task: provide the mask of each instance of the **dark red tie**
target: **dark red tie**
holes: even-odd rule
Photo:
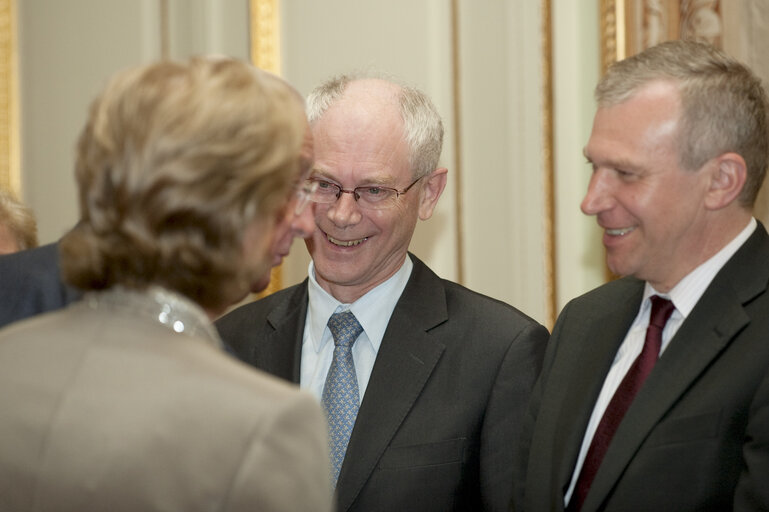
[[[675,308],[671,301],[655,295],[650,298],[652,304],[649,325],[647,329],[644,346],[641,352],[623,379],[607,407],[594,435],[579,476],[568,509],[576,511],[580,510],[612,438],[631,403],[658,359],[661,346],[663,329]]]

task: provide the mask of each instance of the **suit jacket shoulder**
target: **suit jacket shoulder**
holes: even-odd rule
[[[769,498],[759,482],[769,479],[769,454],[756,448],[760,445],[767,446],[766,425],[767,395],[766,376],[769,369],[769,344],[765,343],[769,325],[769,237],[761,224],[717,274],[668,345],[619,425],[587,496],[583,510],[630,510],[728,510],[748,501],[758,505],[748,509],[769,509]],[[525,491],[526,510],[560,510],[563,506],[563,491],[568,486],[590,414],[613,360],[639,308],[644,283],[630,278],[609,283],[569,303],[559,316],[545,359],[544,368],[534,392],[524,438],[531,445]]]
[[[412,254],[414,267],[411,278],[399,301],[393,314],[393,321],[401,322],[406,319],[421,323],[424,328],[450,330],[456,327],[477,331],[484,339],[481,344],[487,351],[492,344],[507,350],[511,343],[511,336],[542,328],[539,323],[512,305],[469,289],[457,283],[439,277],[431,269]],[[467,338],[447,335],[441,338],[446,343],[467,345]]]
[[[15,321],[41,313],[61,308],[80,297],[80,292],[64,284],[60,278],[58,258],[58,244],[54,243],[0,257],[0,288],[3,292],[0,296],[0,327]]]
[[[253,302],[240,306],[217,320],[215,324],[225,345],[226,350],[241,360],[267,372],[293,382],[299,383],[302,338],[308,304],[307,291],[307,280],[299,284],[285,289]]]
[[[8,445],[0,464],[0,510],[52,509],[82,510],[99,509],[120,511],[156,509],[246,511],[329,510],[330,502],[325,422],[314,398],[231,358],[202,338],[180,335],[152,321],[120,312],[105,315],[83,303],[16,324],[0,333],[0,406],[0,435]],[[300,494],[284,487],[287,480],[303,490]]]
[[[514,462],[520,455],[517,450],[522,414],[528,404],[529,392],[539,370],[548,335],[547,330],[535,321],[511,306],[440,278],[412,254],[414,265],[411,277],[393,312],[382,342],[348,447],[348,454],[341,471],[337,489],[339,510],[506,510],[510,501]]]

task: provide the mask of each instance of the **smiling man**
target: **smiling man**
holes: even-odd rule
[[[751,212],[767,168],[767,99],[759,80],[743,65],[704,44],[676,41],[662,44],[612,66],[596,89],[598,108],[585,154],[593,170],[582,211],[594,216],[602,229],[608,267],[623,277],[570,302],[559,315],[532,402],[532,411],[524,433],[531,450],[521,509],[532,511],[582,510],[631,511],[769,510],[769,268],[769,236]]]
[[[339,510],[390,511],[508,510],[512,493],[513,468],[522,461],[517,447],[531,387],[538,374],[548,335],[546,329],[514,308],[440,278],[407,250],[417,222],[430,218],[447,182],[447,169],[438,167],[444,129],[431,100],[419,91],[381,79],[342,77],[323,84],[308,97],[308,113],[315,143],[315,163],[306,187],[312,191],[316,229],[306,243],[313,259],[306,282],[242,307],[221,319],[217,325],[225,341],[244,361],[310,389],[323,404],[329,421],[332,464]]]

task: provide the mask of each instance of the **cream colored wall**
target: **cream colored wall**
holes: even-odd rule
[[[580,210],[580,204],[590,177],[591,169],[586,165],[583,150],[590,134],[595,106],[593,98],[593,90],[600,74],[599,31],[598,2],[575,2],[571,0],[554,0],[553,17],[554,49],[554,116],[556,207],[557,304],[559,311],[567,301],[601,284],[604,280],[604,259],[599,230],[594,218],[583,215]]]
[[[110,73],[121,67],[153,58],[159,54],[156,49],[157,19],[149,15],[150,1],[132,2],[89,0],[61,2],[54,0],[25,0],[17,3],[19,24],[18,34],[21,105],[21,184],[24,198],[37,214],[41,243],[57,239],[77,218],[73,169],[74,146],[77,134],[85,118],[88,103]]]
[[[419,225],[411,249],[442,276],[515,305],[548,324],[545,290],[545,230],[542,119],[542,24],[539,0],[457,0],[458,34],[453,33],[450,0],[282,0],[281,5],[282,74],[304,94],[329,75],[354,69],[376,69],[390,72],[427,91],[443,116],[447,132],[441,164],[449,168],[449,184],[433,218]],[[38,214],[42,242],[54,241],[77,220],[75,188],[72,176],[73,148],[90,100],[111,73],[124,66],[150,61],[164,54],[178,58],[197,53],[221,53],[246,58],[249,51],[247,0],[22,0],[18,5],[22,121],[22,195]],[[602,257],[592,221],[584,219],[577,207],[589,176],[580,152],[588,135],[593,106],[591,93],[598,69],[597,1],[553,0],[555,121],[557,300],[558,306],[602,281]],[[283,270],[285,285],[304,278],[308,258],[299,243]],[[458,49],[459,72],[454,74],[452,44]],[[454,117],[455,99],[461,123],[458,127]]]
[[[542,322],[547,320],[545,277],[545,216],[543,141],[543,66],[541,49],[542,27],[539,2],[525,1],[509,2],[477,1],[460,1],[459,18],[461,128],[464,214],[462,228],[464,232],[465,285],[515,305]]]
[[[154,60],[162,55],[165,40],[169,57],[181,57],[201,53],[220,53],[248,58],[248,29],[247,2],[240,0],[169,0],[167,4],[167,27],[162,27],[161,0],[25,0],[17,2],[21,104],[21,184],[24,200],[36,211],[41,244],[58,239],[77,219],[76,191],[73,175],[74,148],[77,136],[85,120],[89,103],[111,74],[124,67]]]

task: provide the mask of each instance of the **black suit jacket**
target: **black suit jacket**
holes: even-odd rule
[[[650,511],[769,510],[769,292],[769,237],[761,225],[719,272],[669,344],[630,407],[613,438],[582,510]],[[558,318],[545,359],[545,365],[532,400],[532,414],[527,422],[525,438],[532,438],[525,490],[524,510],[563,510],[563,496],[568,487],[590,413],[617,351],[640,307],[644,283],[630,277],[607,284],[569,303]]]
[[[394,511],[507,510],[511,498],[514,460],[530,392],[539,370],[548,335],[546,329],[511,306],[441,279],[413,255],[414,267],[408,283],[395,308],[386,331],[358,415],[337,484],[338,510]],[[235,310],[216,323],[224,340],[241,359],[263,370],[295,382],[299,382],[301,345],[308,304],[307,281]]]
[[[61,308],[80,297],[80,292],[64,284],[60,279],[58,257],[58,244],[53,243],[36,248],[6,255],[0,256],[0,328],[15,321],[41,313]]]

